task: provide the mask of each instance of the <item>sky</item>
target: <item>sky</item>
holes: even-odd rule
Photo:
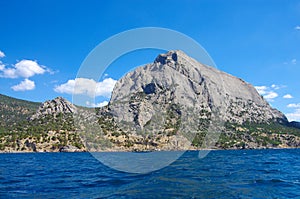
[[[238,77],[255,86],[260,94],[274,107],[285,113],[289,120],[300,121],[300,1],[270,0],[261,1],[255,0],[189,0],[183,1],[177,0],[167,1],[148,0],[104,1],[38,0],[12,0],[8,1],[0,1],[0,19],[0,93],[22,99],[40,102],[57,97],[62,96],[71,101],[76,76],[81,65],[89,53],[99,44],[114,35],[130,29],[146,27],[161,27],[178,31],[192,38],[204,47],[216,64],[218,69]],[[80,87],[79,92],[90,93],[90,84],[96,87],[97,102],[87,102],[86,106],[103,105],[108,101],[115,82],[127,72],[140,65],[152,62],[161,50],[151,49],[142,51],[130,53],[121,57],[113,63],[101,78],[97,81],[86,79],[77,79]]]

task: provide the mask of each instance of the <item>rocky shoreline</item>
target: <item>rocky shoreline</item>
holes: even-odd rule
[[[237,150],[246,150],[244,151],[253,150],[272,150],[291,149],[300,149],[300,147],[260,147],[262,148],[257,148],[239,149],[235,148],[221,149],[196,149],[178,150],[162,150],[144,151],[116,151],[112,150],[102,151],[88,151],[84,150],[68,151],[0,151],[0,154],[18,154],[37,153],[86,153],[97,152],[101,153],[110,152],[112,153],[117,152],[115,153],[122,152],[137,152],[135,153],[143,152],[141,153],[146,152],[172,151],[218,151]]]

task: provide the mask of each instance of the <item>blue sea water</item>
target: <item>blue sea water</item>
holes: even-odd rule
[[[176,161],[167,167],[147,174],[138,175],[117,171],[105,166],[98,161],[90,153],[37,153],[15,154],[0,154],[0,198],[300,198],[300,149],[283,149],[281,150],[240,150],[212,151],[205,158],[199,159],[197,151],[188,151]]]

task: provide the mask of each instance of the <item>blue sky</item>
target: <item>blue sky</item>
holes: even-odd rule
[[[46,0],[40,1],[26,0],[21,0],[0,1],[1,12],[0,51],[0,93],[18,98],[40,102],[60,95],[71,101],[70,87],[82,62],[91,50],[104,40],[120,32],[135,28],[146,27],[160,27],[172,29],[183,33],[199,42],[208,52],[215,62],[219,69],[243,79],[257,87],[259,91],[270,102],[272,106],[284,112],[291,119],[300,121],[300,83],[299,79],[300,69],[300,1],[270,0],[263,1],[251,0],[229,0],[225,1],[217,0],[158,1],[154,0],[100,1],[70,1]],[[119,59],[113,63],[114,67],[109,70],[106,82],[89,82],[89,83],[108,87],[99,91],[99,95],[103,95],[98,102],[105,101],[113,82],[135,66],[153,61],[159,51],[154,49],[146,52],[137,52]]]

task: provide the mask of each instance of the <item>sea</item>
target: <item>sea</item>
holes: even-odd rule
[[[213,150],[204,157],[199,158],[198,151],[186,151],[182,156],[166,167],[146,173],[130,173],[117,170],[105,165],[88,152],[84,153],[12,153],[0,154],[0,198],[100,198],[206,198],[300,198],[300,149],[266,149],[262,150]]]

